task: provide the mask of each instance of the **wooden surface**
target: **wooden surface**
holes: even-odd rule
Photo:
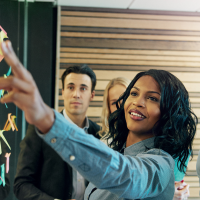
[[[161,69],[169,71],[181,80],[189,92],[192,109],[198,117],[200,123],[200,14],[189,14],[185,13],[181,14],[170,12],[162,12],[144,11],[132,11],[115,10],[101,9],[73,8],[62,7],[59,18],[59,27],[60,33],[58,39],[58,57],[57,70],[60,70],[57,74],[57,80],[56,99],[55,108],[60,111],[64,106],[61,94],[61,84],[60,77],[64,70],[71,65],[76,64],[88,64],[94,71],[97,77],[96,95],[93,102],[91,102],[87,112],[88,117],[99,124],[101,124],[100,118],[103,100],[103,92],[108,82],[113,78],[121,76],[131,79],[139,72],[150,69]],[[184,179],[190,186],[190,199],[195,199],[199,198],[199,180],[196,174],[196,166],[197,154],[200,149],[200,126],[199,124],[193,145],[194,152],[194,156],[193,160],[189,162],[187,173]]]

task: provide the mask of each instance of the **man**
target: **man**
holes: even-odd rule
[[[29,125],[26,135],[20,145],[21,150],[19,155],[17,169],[14,185],[14,193],[19,200],[47,200],[60,199],[64,200],[69,199],[83,200],[84,191],[88,183],[79,173],[65,162],[62,159],[59,155],[36,134],[34,126]],[[62,94],[64,101],[64,109],[62,113],[67,120],[72,123],[83,129],[86,133],[91,134],[98,138],[97,132],[99,131],[100,127],[85,116],[90,102],[94,97],[95,93],[96,77],[95,73],[86,65],[81,66],[73,66],[66,69],[62,76]]]

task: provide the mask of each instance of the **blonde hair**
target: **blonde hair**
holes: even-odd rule
[[[110,81],[106,87],[104,93],[103,100],[103,104],[101,117],[102,127],[100,131],[99,130],[99,135],[102,137],[106,137],[109,131],[109,129],[108,120],[111,113],[110,114],[109,101],[109,90],[116,85],[121,85],[126,87],[127,88],[130,82],[130,80],[126,78],[122,77],[118,77],[111,80]]]

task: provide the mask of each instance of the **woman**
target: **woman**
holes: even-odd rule
[[[172,200],[174,193],[174,159],[180,160],[180,170],[184,171],[184,164],[188,156],[192,149],[191,145],[195,134],[197,117],[190,110],[188,99],[188,94],[184,86],[178,79],[168,72],[160,70],[151,70],[137,74],[123,95],[119,99],[116,105],[120,104],[119,109],[111,114],[109,121],[109,127],[111,143],[113,150],[91,135],[87,134],[81,129],[65,120],[62,115],[54,111],[43,102],[35,83],[31,75],[20,63],[13,52],[10,42],[2,43],[2,49],[6,62],[12,66],[14,76],[6,79],[0,78],[0,89],[9,89],[10,93],[1,99],[1,103],[13,102],[20,108],[25,111],[25,115],[28,122],[35,125],[41,133],[41,137],[67,162],[83,175],[88,180],[95,185],[90,184],[86,190],[85,199],[95,200],[100,199],[131,199]]]
[[[116,102],[120,96],[124,93],[130,82],[131,81],[123,77],[119,77],[111,80],[106,87],[104,93],[103,102],[103,106],[101,118],[102,122],[102,129],[99,133],[102,138],[101,140],[105,143],[108,144],[107,138],[109,134],[108,133],[108,129],[109,129],[108,125],[108,121],[110,114],[117,110]],[[189,185],[182,181],[176,181],[175,184],[175,190],[174,199],[172,200],[177,200],[186,199],[189,195]],[[177,167],[176,168],[174,172],[175,176],[175,180],[180,180]]]

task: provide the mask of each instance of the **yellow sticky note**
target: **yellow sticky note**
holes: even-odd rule
[[[10,112],[8,115],[8,118],[6,122],[3,130],[8,131],[12,128],[12,131],[16,130],[17,131],[18,131],[15,121],[16,116],[13,115],[12,117]]]
[[[8,38],[7,35],[6,31],[0,26],[0,46],[1,44],[5,38]],[[0,47],[0,63],[1,61],[4,57],[2,52]]]
[[[11,148],[3,134],[3,132],[6,130],[0,130],[0,136],[4,141],[11,151]]]

